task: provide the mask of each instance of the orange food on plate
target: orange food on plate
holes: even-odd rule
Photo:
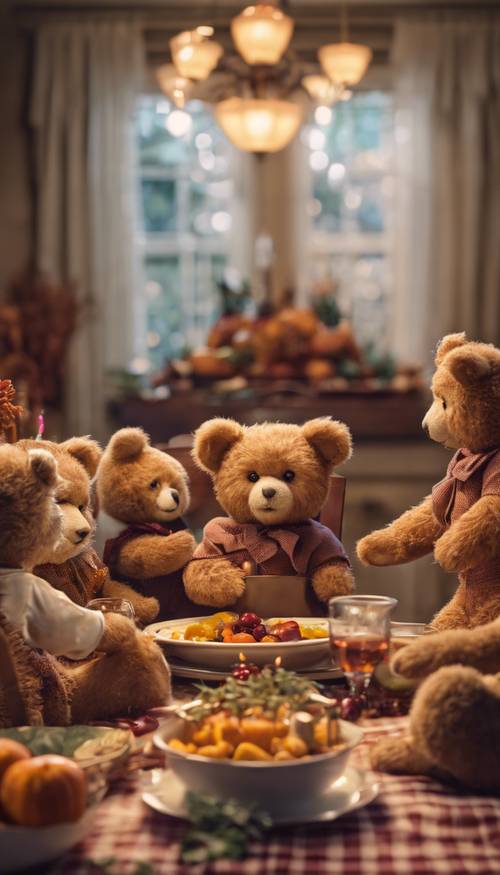
[[[14,823],[25,826],[39,827],[77,821],[84,814],[87,798],[86,778],[84,772],[73,760],[57,755],[44,755],[16,761],[5,771],[0,789],[0,800],[3,810]]]
[[[6,739],[0,739],[0,782],[1,782],[4,774],[8,768],[16,762],[19,761],[31,758],[31,753],[27,747],[14,740],[5,738]]]

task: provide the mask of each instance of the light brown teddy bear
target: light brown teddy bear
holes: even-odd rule
[[[159,619],[188,616],[192,610],[182,582],[182,569],[192,557],[195,545],[193,536],[186,528],[182,515],[188,508],[190,499],[186,471],[174,458],[150,446],[148,436],[139,428],[124,428],[114,434],[106,448],[98,468],[96,483],[99,508],[97,523],[97,542],[102,551],[102,556],[113,577],[128,583],[144,595],[157,597],[160,604]]]
[[[166,703],[170,695],[170,677],[168,668],[159,648],[149,637],[137,631],[133,623],[123,616],[92,611],[75,604],[47,582],[33,574],[32,570],[62,536],[62,515],[54,498],[58,483],[57,464],[53,455],[44,450],[24,450],[15,445],[0,446],[0,626],[13,668],[12,685],[0,685],[0,723],[8,723],[11,711],[9,697],[11,690],[23,699],[22,705],[29,723],[59,725],[107,718],[127,713],[131,709],[141,711]]]
[[[492,345],[467,341],[465,334],[453,334],[443,339],[436,352],[436,369],[432,383],[434,400],[423,421],[423,426],[433,440],[457,451],[450,462],[445,477],[419,505],[407,511],[385,529],[376,531],[360,540],[357,547],[358,557],[366,564],[381,566],[405,563],[434,551],[434,556],[446,571],[459,573],[460,586],[450,602],[438,613],[433,622],[435,628],[475,627],[500,615],[500,351]]]
[[[424,637],[401,649],[392,660],[392,668],[404,677],[415,680],[427,677],[417,691],[410,713],[408,735],[381,740],[371,751],[372,766],[386,772],[430,775],[446,780],[454,779],[470,788],[499,793],[500,787],[500,617],[494,621],[472,630],[452,630]]]
[[[84,606],[93,598],[124,598],[131,602],[137,618],[144,624],[151,623],[158,614],[159,605],[156,599],[142,596],[129,586],[111,579],[108,569],[99,558],[92,545],[95,523],[90,506],[90,480],[94,477],[102,452],[98,444],[88,437],[74,437],[60,444],[47,441],[21,440],[17,445],[25,449],[43,448],[50,452],[57,459],[59,477],[56,498],[63,517],[63,530],[62,537],[52,550],[48,550],[44,563],[34,568],[34,573],[65,593],[75,603]]]
[[[260,574],[302,575],[310,577],[315,594],[322,603],[332,596],[348,593],[353,589],[353,578],[344,548],[330,530],[313,519],[318,515],[328,495],[330,476],[334,467],[351,456],[351,434],[345,424],[327,419],[314,419],[302,425],[267,423],[245,427],[232,420],[217,418],[204,423],[196,432],[193,456],[199,466],[212,475],[217,500],[229,516],[214,519],[205,526],[203,543],[198,547],[184,574],[186,592],[192,601],[198,604],[221,607],[233,604],[244,594],[246,572],[242,566],[249,562],[254,564]]]

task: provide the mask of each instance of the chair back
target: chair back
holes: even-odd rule
[[[196,465],[191,454],[193,446],[193,436],[189,434],[182,434],[171,438],[168,443],[155,445],[161,450],[172,456],[183,465],[187,472],[190,480],[191,501],[189,511],[186,517],[191,528],[195,530],[201,530],[209,520],[216,516],[227,515],[217,501],[214,494],[211,477]],[[337,475],[331,476],[329,495],[318,520],[334,533],[341,540],[345,496],[346,482],[344,477]]]
[[[8,637],[4,629],[0,625],[0,725],[4,728],[27,725],[29,721],[27,717],[24,700],[20,689],[18,676]]]

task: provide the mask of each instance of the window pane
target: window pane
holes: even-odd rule
[[[179,259],[175,256],[147,256],[144,263],[146,282],[145,291],[147,306],[147,341],[149,357],[154,368],[160,367],[166,359],[179,355],[183,352],[184,341],[182,330]]]
[[[174,180],[160,180],[142,179],[142,206],[144,229],[146,233],[154,233],[164,231],[174,231],[177,227],[176,192],[176,185]]]

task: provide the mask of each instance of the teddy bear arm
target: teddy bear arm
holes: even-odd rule
[[[127,585],[108,578],[103,588],[102,595],[107,598],[119,598],[128,600],[132,605],[139,621],[145,624],[153,622],[159,611],[159,604],[156,598],[150,597],[144,597]]]
[[[192,557],[195,546],[194,538],[189,531],[181,531],[168,536],[146,535],[141,535],[123,545],[120,551],[116,567],[119,574],[128,577],[138,579],[146,579],[169,574],[187,564]]]
[[[401,737],[383,739],[376,743],[370,750],[370,757],[371,765],[375,770],[392,774],[416,774],[429,775],[432,771],[432,765],[426,756],[417,750],[413,739],[409,734]]]
[[[484,495],[468,510],[461,515],[437,541],[434,548],[435,557],[445,571],[465,571],[473,568],[481,563],[498,557],[500,563],[500,495]]]
[[[312,585],[317,597],[324,602],[334,596],[346,595],[352,592],[354,588],[354,579],[351,570],[345,561],[339,560],[333,560],[323,564],[316,569],[312,577]]]
[[[245,572],[238,566],[225,559],[201,559],[190,562],[185,569],[183,578],[185,591],[189,599],[196,604],[217,607],[224,607],[232,605],[243,595],[245,586],[244,581]]]
[[[429,636],[423,636],[400,650],[394,656],[391,664],[395,671],[407,678],[416,679],[423,677],[446,665],[459,664],[466,665],[484,672],[500,673],[500,618],[472,630],[466,629],[452,629]]]
[[[435,541],[442,532],[442,528],[434,516],[432,506],[432,496],[427,496],[419,505],[408,510],[390,524],[386,528],[375,531],[361,539],[357,545],[357,556],[364,564],[380,566],[403,564],[426,555],[432,551]]]

